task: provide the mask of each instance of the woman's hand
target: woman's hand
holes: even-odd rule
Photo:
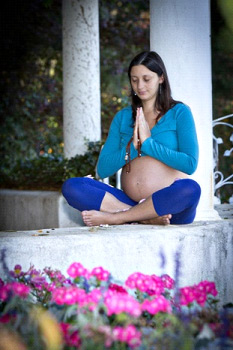
[[[137,110],[135,122],[134,129],[133,138],[133,142],[135,149],[138,149],[139,139],[139,125],[138,118],[139,112],[139,108],[137,108]]]
[[[141,144],[149,137],[151,136],[151,132],[148,124],[145,118],[142,107],[141,107],[137,109],[136,122],[138,130],[139,139]]]

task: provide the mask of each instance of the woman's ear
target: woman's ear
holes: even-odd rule
[[[160,78],[159,76],[159,82],[161,85],[164,81],[164,78],[163,73]]]

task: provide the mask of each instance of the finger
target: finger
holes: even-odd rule
[[[138,131],[139,133],[139,124],[138,120],[139,116],[137,115],[136,114],[135,127],[134,125],[133,139],[133,143],[135,148],[137,149]]]
[[[141,106],[139,109],[139,116],[144,118],[143,108]]]
[[[144,108],[140,107],[140,115],[144,116],[143,109]]]

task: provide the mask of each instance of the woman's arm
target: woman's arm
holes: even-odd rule
[[[191,111],[188,106],[181,105],[176,112],[177,113],[176,122],[176,129],[178,145],[178,150],[169,149],[169,148],[160,143],[155,141],[151,136],[144,140],[141,147],[141,151],[145,154],[155,158],[167,165],[173,168],[188,174],[192,174],[196,170],[198,162],[198,144],[195,126],[193,118]]]
[[[104,178],[110,176],[114,174],[126,164],[125,156],[126,154],[126,145],[121,146],[121,133],[120,135],[121,121],[123,116],[123,112],[121,111],[115,115],[110,127],[108,136],[106,141],[102,149],[98,160],[97,167],[97,173],[100,178]],[[131,142],[130,148],[130,152],[131,160],[137,157],[137,152]],[[130,139],[132,135],[129,135],[128,138]]]

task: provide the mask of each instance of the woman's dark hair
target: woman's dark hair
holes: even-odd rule
[[[156,52],[152,51],[146,51],[137,55],[131,62],[128,69],[128,75],[130,83],[131,84],[131,70],[133,66],[143,65],[153,72],[157,73],[160,78],[163,74],[164,81],[160,85],[161,87],[158,94],[155,104],[154,108],[159,111],[159,115],[157,116],[156,121],[157,122],[159,118],[163,115],[172,107],[179,102],[174,100],[171,96],[171,91],[169,82],[165,66],[160,56]],[[136,95],[135,95],[133,90],[131,86],[131,94],[133,114],[133,117],[135,120],[137,108],[142,106],[140,98]]]

